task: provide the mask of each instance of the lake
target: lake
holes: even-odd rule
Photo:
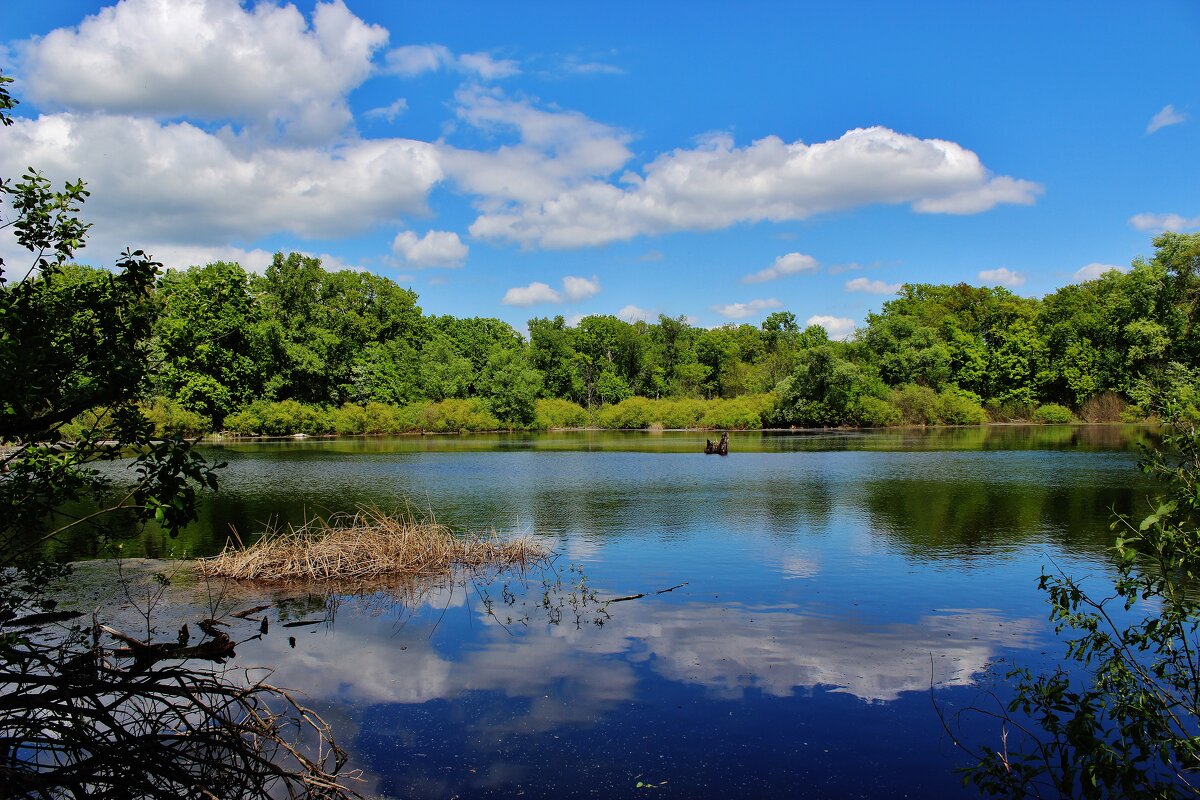
[[[873,432],[734,433],[729,457],[703,456],[704,433],[580,433],[225,443],[205,450],[227,463],[219,495],[205,497],[201,519],[176,540],[150,530],[122,548],[128,555],[196,555],[219,551],[232,524],[248,539],[270,521],[284,523],[366,506],[429,509],[451,527],[529,534],[553,544],[557,557],[545,571],[339,597],[280,592],[269,636],[241,647],[239,663],[273,666],[273,683],[301,690],[328,720],[366,779],[365,791],[398,797],[972,797],[955,770],[968,761],[943,728],[934,701],[963,741],[999,747],[999,723],[961,710],[987,700],[1010,661],[1042,668],[1061,656],[1036,579],[1044,568],[1107,579],[1110,513],[1138,509],[1150,488],[1134,466],[1145,429],[1126,427],[1013,427]],[[81,539],[57,554],[87,550]]]

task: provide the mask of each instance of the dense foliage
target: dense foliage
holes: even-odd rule
[[[1200,310],[1200,234],[1165,233],[1154,240],[1154,257],[1037,299],[1018,296],[1003,288],[907,284],[848,341],[834,341],[817,325],[802,330],[791,312],[774,312],[761,323],[695,328],[682,317],[632,322],[595,314],[569,326],[562,317],[529,319],[527,337],[499,319],[424,315],[413,292],[384,277],[357,271],[328,272],[312,256],[278,254],[262,276],[225,262],[166,271],[155,287],[153,387],[142,409],[165,431],[200,433],[211,430],[274,435],[575,426],[644,427],[882,426],[979,423],[986,421],[1115,421],[1148,416],[1150,398],[1168,394],[1190,415],[1200,406],[1200,339],[1194,332]],[[90,285],[101,272],[73,267],[72,285]]]

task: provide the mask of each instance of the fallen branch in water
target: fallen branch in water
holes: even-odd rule
[[[604,601],[605,604],[627,601],[639,599],[647,596],[647,592],[614,598]],[[674,586],[654,592],[653,594],[657,595],[673,591],[684,586],[688,585],[688,581]]]

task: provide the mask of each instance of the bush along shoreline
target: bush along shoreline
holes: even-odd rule
[[[474,398],[412,403],[404,406],[375,402],[330,407],[294,401],[257,401],[226,417],[222,430],[213,431],[207,419],[164,397],[143,405],[143,412],[160,436],[239,438],[373,436],[473,433],[517,431],[623,430],[643,431],[782,430],[806,428],[876,429],[1022,424],[1153,423],[1115,399],[1102,415],[1092,408],[1073,409],[1054,403],[1022,405],[983,403],[969,393],[951,389],[938,393],[927,387],[910,385],[858,398],[838,416],[825,405],[787,408],[785,399],[773,393],[712,400],[680,398],[650,399],[636,396],[589,410],[578,404],[557,398],[537,399],[529,422],[502,419],[485,400]],[[110,422],[99,412],[86,412],[63,430],[65,440],[104,428]]]

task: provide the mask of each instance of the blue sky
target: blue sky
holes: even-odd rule
[[[1034,297],[1150,252],[1157,231],[1200,229],[1200,5],[1194,2],[1098,3],[522,3],[238,3],[234,0],[124,0],[120,3],[4,0],[0,59],[22,101],[19,124],[1,131],[0,175],[15,175],[29,163],[58,179],[83,177],[94,192],[86,213],[96,227],[83,259],[103,265],[126,245],[145,247],[173,267],[229,258],[260,270],[272,251],[294,249],[324,257],[327,266],[369,269],[415,289],[426,312],[502,317],[519,329],[533,316],[611,313],[629,318],[686,315],[697,325],[758,321],[777,308],[845,335],[906,281],[1003,285]],[[12,242],[0,240],[0,255],[13,258]]]

